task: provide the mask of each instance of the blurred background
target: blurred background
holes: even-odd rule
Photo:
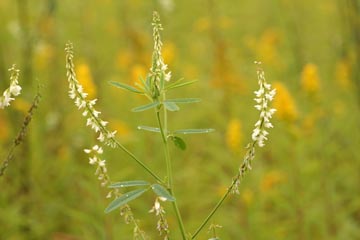
[[[97,108],[110,123],[110,128],[118,131],[119,140],[162,176],[166,175],[161,140],[158,135],[136,130],[137,125],[155,125],[155,114],[151,111],[133,114],[129,109],[147,102],[144,98],[116,89],[108,84],[110,80],[133,84],[146,75],[150,65],[152,46],[152,13],[155,9],[160,13],[164,29],[162,33],[164,58],[173,74],[173,79],[199,80],[197,84],[173,92],[170,97],[202,97],[202,103],[182,106],[181,111],[169,115],[169,129],[188,128],[215,128],[216,132],[206,135],[184,136],[188,147],[185,152],[172,147],[177,197],[188,232],[193,232],[225,191],[241,162],[258,114],[254,107],[253,92],[257,87],[255,60],[261,61],[268,81],[278,90],[273,105],[277,111],[266,147],[258,150],[252,170],[241,184],[240,195],[229,198],[212,221],[223,226],[218,232],[222,239],[360,239],[360,154],[360,113],[360,0],[278,0],[274,1],[156,0],[101,0],[78,1],[62,0],[0,0],[0,85],[1,93],[9,84],[8,68],[15,62],[21,70],[19,83],[23,86],[22,94],[6,109],[0,111],[0,161],[4,159],[36,92],[38,83],[42,84],[42,100],[30,126],[25,142],[16,150],[15,157],[0,181],[0,239],[41,239],[64,240],[95,239],[132,239],[132,226],[124,224],[122,217],[116,212],[106,215],[102,212],[110,201],[105,198],[107,191],[101,187],[83,149],[96,144],[96,137],[90,129],[85,127],[86,121],[68,97],[64,48],[67,41],[74,42],[76,70],[79,80],[92,98],[99,98]],[[150,177],[120,150],[106,148],[105,152],[110,176],[115,181],[140,179],[152,181]],[[154,195],[148,193],[131,203],[135,216],[141,220],[140,224],[152,239],[161,239],[156,231],[156,217],[148,212],[153,205]],[[171,207],[165,204],[169,223],[175,239],[179,239],[176,220]],[[205,229],[198,239],[207,239],[211,237]]]

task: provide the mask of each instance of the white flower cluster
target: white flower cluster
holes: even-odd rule
[[[150,211],[148,212],[152,213],[156,213],[154,214],[159,217],[159,219],[157,223],[157,230],[159,231],[160,235],[164,234],[164,240],[168,240],[169,228],[167,221],[165,217],[165,211],[161,205],[159,200],[164,201],[166,201],[166,199],[159,197],[157,198],[156,199],[154,205]]]
[[[97,99],[89,100],[87,98],[88,94],[84,92],[83,87],[78,81],[74,70],[73,57],[73,47],[71,43],[66,44],[66,54],[67,52],[66,60],[67,76],[69,84],[69,97],[74,100],[75,104],[79,110],[83,110],[82,116],[87,117],[86,125],[91,127],[98,135],[98,140],[114,148],[116,145],[114,138],[116,131],[110,132],[105,126],[109,123],[107,121],[103,121],[99,116],[101,113],[94,108]]]
[[[13,96],[18,96],[20,93],[22,88],[21,87],[18,82],[19,72],[20,72],[16,67],[14,64],[9,70],[11,73],[10,82],[10,86],[4,91],[2,96],[0,98],[0,109],[4,109],[5,107],[9,106],[11,101],[14,100]]]
[[[259,90],[255,91],[256,98],[254,99],[256,102],[255,108],[260,111],[260,116],[259,120],[255,124],[255,128],[252,134],[252,139],[257,143],[259,147],[263,147],[265,145],[264,142],[268,138],[266,137],[269,133],[265,130],[273,127],[270,121],[272,117],[276,110],[276,109],[269,107],[269,104],[273,99],[276,93],[276,89],[271,89],[271,84],[266,83],[264,71],[259,67],[258,67],[257,71]],[[260,66],[261,62],[254,62]]]
[[[167,64],[164,63],[163,58],[161,54],[161,49],[163,44],[161,40],[161,38],[160,31],[163,30],[162,26],[160,22],[160,17],[158,13],[154,11],[153,16],[153,24],[152,22],[153,28],[154,47],[153,58],[153,62],[152,66],[150,70],[152,74],[156,77],[157,81],[159,80],[159,76],[163,76],[165,81],[170,81],[171,77],[171,72],[166,72],[168,68]]]
[[[101,186],[106,186],[109,182],[109,178],[107,174],[106,161],[106,160],[101,158],[101,156],[103,153],[103,149],[97,145],[96,145],[89,149],[84,149],[84,152],[90,155],[89,158],[89,163],[92,165],[96,165],[97,167],[95,173],[95,174],[101,182]],[[110,196],[108,197],[111,197],[111,193]]]

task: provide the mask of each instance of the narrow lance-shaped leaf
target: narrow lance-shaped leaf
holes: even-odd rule
[[[176,99],[168,99],[163,102],[169,102],[181,104],[192,103],[200,102],[202,100],[199,98],[180,98]]]
[[[185,129],[177,130],[172,133],[176,134],[199,134],[210,133],[215,131],[215,129],[210,128],[208,129]]]
[[[168,201],[175,201],[175,198],[162,186],[158,184],[153,184],[151,187],[155,194],[159,196],[160,197],[164,198]]]
[[[148,104],[133,108],[132,111],[135,112],[139,112],[147,110],[158,106],[159,104],[159,102],[157,101],[155,102],[151,102],[153,103]]]
[[[112,188],[120,188],[125,187],[142,186],[146,186],[150,185],[150,183],[142,180],[134,180],[132,181],[127,181],[117,182],[112,184],[107,187]]]
[[[103,212],[108,213],[120,207],[137,198],[149,189],[138,189],[126,193],[123,195],[122,195],[111,202],[105,210],[105,211]]]
[[[142,94],[145,93],[137,89],[136,88],[126,84],[118,82],[112,81],[109,82],[109,83],[114,86],[122,89],[127,90],[131,92],[139,94]]]
[[[137,127],[139,130],[143,130],[147,131],[160,133],[160,128],[145,126],[139,126]]]
[[[164,105],[167,110],[172,111],[178,111],[180,108],[173,102],[164,102]]]
[[[193,81],[182,82],[176,83],[169,85],[166,87],[164,88],[167,90],[173,89],[185,86],[190,85],[198,81],[196,80],[191,80]]]

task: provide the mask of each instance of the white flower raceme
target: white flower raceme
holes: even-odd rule
[[[91,165],[95,165],[97,167],[95,173],[95,174],[101,182],[101,186],[106,186],[109,182],[110,180],[107,174],[106,161],[106,160],[101,158],[101,156],[103,153],[103,149],[97,145],[96,145],[89,149],[84,149],[84,152],[88,154],[89,154],[89,162]]]
[[[163,58],[161,54],[161,49],[163,44],[161,40],[160,31],[163,30],[162,26],[160,22],[160,17],[158,13],[154,11],[153,18],[153,24],[152,22],[153,28],[154,48],[153,57],[153,61],[151,69],[150,68],[151,75],[155,76],[155,80],[157,83],[160,81],[160,77],[164,77],[165,82],[166,81],[170,81],[171,77],[171,72],[167,72],[168,68],[167,64],[165,64]]]
[[[271,88],[271,85],[266,82],[264,71],[259,67],[257,71],[259,90],[254,91],[256,98],[254,99],[256,103],[255,108],[260,111],[260,115],[259,119],[255,124],[255,128],[252,134],[252,140],[256,142],[260,148],[265,145],[264,141],[267,140],[267,136],[269,133],[265,130],[268,128],[272,128],[273,126],[270,121],[272,117],[276,110],[276,109],[269,107],[269,104],[273,99],[276,93],[276,90]],[[260,62],[254,62],[260,65]]]
[[[5,107],[9,106],[11,101],[14,100],[13,96],[17,96],[21,93],[21,89],[22,89],[18,82],[19,72],[20,72],[16,67],[14,64],[9,70],[11,73],[10,81],[10,85],[3,93],[1,97],[0,95],[0,109],[4,109]]]
[[[76,74],[74,70],[73,57],[73,47],[71,43],[66,44],[66,54],[67,52],[66,60],[67,76],[69,84],[69,97],[74,100],[74,102],[78,109],[83,111],[82,115],[87,118],[86,125],[91,127],[98,135],[98,140],[114,148],[116,144],[114,138],[116,131],[110,132],[106,127],[108,122],[103,120],[98,116],[102,113],[98,111],[93,107],[96,103],[97,99],[89,100],[87,99],[88,93],[84,92],[83,87],[76,78]]]
[[[165,217],[165,211],[161,205],[159,200],[164,201],[166,201],[166,199],[159,197],[157,198],[156,199],[154,205],[150,211],[148,212],[152,213],[156,213],[154,214],[158,217],[157,228],[158,232],[159,230],[160,235],[164,234],[164,240],[167,240],[168,238],[168,234],[170,233],[168,223]]]
[[[252,140],[246,147],[247,150],[242,163],[240,167],[237,175],[235,176],[229,189],[232,193],[236,194],[240,193],[238,189],[241,181],[244,176],[248,171],[252,169],[252,162],[255,157],[255,146],[263,147],[265,145],[264,141],[267,140],[268,131],[265,129],[274,128],[270,120],[275,112],[276,110],[269,107],[270,103],[273,99],[276,93],[276,90],[271,88],[271,85],[266,82],[264,71],[260,68],[261,62],[254,62],[258,65],[257,73],[259,88],[255,93],[256,98],[254,99],[256,103],[255,108],[260,111],[260,115],[258,120],[255,124],[255,128],[252,133]]]

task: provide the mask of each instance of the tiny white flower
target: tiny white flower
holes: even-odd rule
[[[98,160],[96,156],[92,157],[90,157],[89,160],[89,164],[94,165]]]
[[[20,93],[22,88],[18,85],[11,85],[10,88],[10,93],[15,96],[18,96]]]

